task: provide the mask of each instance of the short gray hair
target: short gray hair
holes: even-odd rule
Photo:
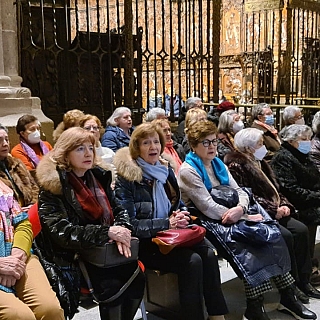
[[[255,128],[245,128],[236,133],[234,139],[234,144],[237,149],[242,152],[245,152],[249,150],[252,151],[263,137],[263,131]]]
[[[221,133],[230,133],[231,129],[231,125],[233,124],[233,115],[235,114],[239,114],[234,110],[229,110],[222,112],[219,118],[218,128],[218,132]]]
[[[311,139],[312,133],[312,131],[310,127],[306,125],[304,125],[292,124],[292,125],[285,127],[283,131],[282,137],[281,137],[283,141],[295,141],[298,139],[297,138],[301,137],[306,134],[307,135],[309,139]]]
[[[198,102],[202,102],[202,100],[198,97],[189,97],[186,102],[185,106],[186,110],[188,110],[194,107],[194,104],[195,106]]]
[[[297,112],[301,112],[301,108],[298,107],[293,105],[289,105],[291,106],[287,106],[283,111],[283,117],[282,115],[285,125],[286,125],[290,123],[289,120],[295,117],[295,115]]]
[[[0,130],[4,130],[8,135],[8,131],[7,127],[6,127],[0,123]]]
[[[258,120],[258,116],[261,115],[265,114],[263,113],[263,109],[268,108],[270,108],[270,105],[266,103],[260,103],[258,104],[252,108],[251,114],[252,118],[252,120]]]
[[[156,108],[152,108],[151,111],[150,109],[146,116],[146,122],[150,122],[156,119],[159,115],[161,116],[165,116],[165,110],[161,108],[157,107]]]
[[[106,123],[108,125],[113,126],[117,126],[117,122],[116,124],[115,120],[121,117],[125,112],[130,112],[131,114],[131,110],[129,108],[125,107],[119,107],[115,109],[113,113],[108,119]]]
[[[312,121],[312,128],[314,133],[317,134],[320,132],[320,111],[318,111],[314,116],[314,117]]]

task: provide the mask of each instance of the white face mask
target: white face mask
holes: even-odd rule
[[[35,131],[30,133],[28,136],[28,142],[31,144],[35,144],[40,142],[40,132],[39,130],[35,130]]]
[[[233,123],[233,127],[232,129],[234,133],[236,133],[243,129],[244,129],[244,122],[243,124],[242,120],[238,120],[240,121],[236,121]]]
[[[305,125],[305,121],[304,118],[302,118],[297,120],[296,119],[295,124],[301,125]]]
[[[267,150],[264,144],[263,146],[258,149],[255,150],[254,155],[256,159],[261,161],[265,156],[267,154]]]

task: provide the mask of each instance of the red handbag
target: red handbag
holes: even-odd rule
[[[152,238],[152,242],[156,243],[159,247],[160,252],[163,254],[168,254],[173,248],[178,247],[191,247],[196,244],[200,242],[204,239],[206,232],[206,228],[196,225],[191,225],[184,229],[172,229],[161,231],[157,233],[156,237]]]

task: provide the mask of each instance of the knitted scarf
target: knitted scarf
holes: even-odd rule
[[[186,157],[186,163],[187,163],[195,169],[200,176],[206,187],[209,192],[211,191],[212,187],[212,185],[209,177],[201,158],[195,153],[193,152],[189,152]],[[229,176],[224,164],[219,158],[215,157],[211,162],[211,163],[214,173],[216,177],[219,181],[221,185],[229,185]]]
[[[153,218],[167,218],[171,207],[171,204],[165,191],[164,186],[166,182],[168,175],[168,169],[163,165],[161,165],[159,161],[154,165],[150,164],[145,161],[140,157],[136,161],[138,165],[142,170],[144,179],[145,178],[153,181]]]
[[[172,157],[176,164],[176,168],[175,173],[177,174],[181,165],[182,165],[182,162],[178,154],[174,148],[173,147],[173,141],[171,138],[170,142],[167,142],[164,149],[164,153],[168,154]]]
[[[88,219],[94,221],[100,219],[102,225],[112,225],[114,220],[113,215],[112,209],[109,201],[102,187],[96,179],[90,170],[85,173],[84,179],[78,177],[72,172],[67,172],[68,179],[70,184],[73,188],[75,195]]]
[[[11,255],[12,245],[13,245],[14,233],[15,227],[21,222],[29,218],[27,212],[22,212],[21,208],[17,202],[14,197],[13,190],[11,189],[0,180],[0,257],[5,257]],[[3,287],[5,286],[0,285],[0,290],[11,293],[15,291],[13,288]]]
[[[25,140],[20,137],[20,143],[22,147],[27,154],[31,161],[34,167],[35,168],[36,168],[40,160],[39,159],[35,152],[25,141]],[[40,139],[40,147],[42,151],[43,156],[44,155],[49,152],[49,151],[45,144]]]

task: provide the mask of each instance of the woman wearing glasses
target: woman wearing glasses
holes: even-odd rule
[[[94,115],[88,114],[84,116],[83,116],[80,121],[79,123],[80,127],[84,128],[85,130],[90,131],[93,135],[95,139],[95,141],[96,155],[102,158],[103,161],[107,163],[112,163],[115,154],[110,148],[104,147],[103,148],[100,142],[100,136],[101,124],[100,120]]]
[[[283,242],[279,242],[275,245],[270,244],[258,246],[242,241],[236,241],[227,236],[231,225],[242,219],[258,221],[263,220],[263,216],[259,214],[247,214],[249,199],[247,193],[240,188],[222,161],[216,157],[218,143],[216,126],[210,121],[205,120],[195,124],[188,130],[188,139],[192,151],[187,154],[186,159],[180,168],[178,180],[183,201],[189,206],[193,205],[199,210],[198,215],[203,225],[207,230],[206,236],[216,247],[222,256],[228,260],[239,277],[244,280],[247,303],[244,319],[251,320],[268,320],[269,318],[264,309],[262,294],[273,289],[269,279],[273,279],[279,291],[281,298],[279,309],[288,311],[299,316],[299,319],[316,319],[316,315],[304,307],[294,294],[294,280],[290,274],[290,260],[287,248]],[[220,202],[221,196],[214,199],[211,194],[213,188],[220,185],[233,188],[237,194],[236,200],[237,204],[232,207],[225,203]]]

